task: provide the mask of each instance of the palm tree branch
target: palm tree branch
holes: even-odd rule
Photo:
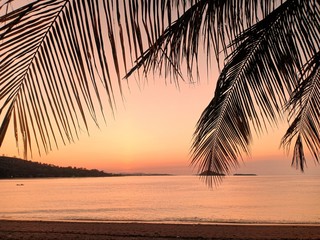
[[[287,1],[265,18],[250,28],[235,40],[239,43],[236,51],[228,57],[228,62],[219,77],[214,98],[201,116],[196,129],[192,151],[192,164],[199,166],[199,173],[205,170],[226,173],[230,173],[230,168],[238,165],[237,157],[241,157],[241,151],[248,153],[248,145],[251,139],[250,124],[257,130],[262,131],[261,121],[267,120],[271,123],[275,121],[281,112],[282,106],[285,102],[287,94],[296,84],[295,72],[301,64],[297,59],[299,52],[294,40],[287,35],[281,33],[294,30],[296,24],[300,23],[300,17],[310,13],[300,9],[304,4],[298,1]],[[292,13],[298,18],[292,21]],[[263,67],[268,65],[268,71]],[[295,23],[290,25],[287,21]],[[280,41],[282,45],[277,45]]]
[[[301,82],[292,94],[287,107],[291,109],[290,117],[294,119],[287,131],[282,140],[282,145],[289,149],[291,142],[295,139],[294,153],[292,159],[292,165],[294,165],[302,171],[303,171],[306,163],[305,156],[303,149],[303,143],[306,143],[315,161],[319,163],[320,141],[320,137],[319,133],[320,129],[320,124],[318,118],[320,112],[318,108],[320,101],[319,97],[320,93],[319,82],[320,84],[320,52],[317,52],[311,60],[305,65],[303,73],[301,77]]]
[[[198,72],[197,58],[200,46],[205,46],[207,59],[211,57],[211,48],[213,48],[216,56],[217,61],[219,64],[221,46],[227,56],[229,49],[227,46],[232,40],[237,35],[244,29],[257,21],[259,9],[263,9],[263,16],[271,11],[277,1],[259,2],[254,0],[246,1],[225,0],[221,1],[200,0],[194,2],[178,19],[168,26],[165,30],[136,61],[134,67],[127,73],[126,78],[138,69],[143,67],[144,71],[149,72],[152,68],[160,71],[177,73],[176,77],[182,72],[181,67],[182,58],[186,60],[186,67],[188,76],[192,78],[194,67]],[[164,65],[164,69],[159,68]]]
[[[5,111],[5,115],[1,115],[2,119],[0,145],[2,143],[10,122],[11,116],[15,116],[14,132],[17,145],[19,138],[16,133],[20,131],[26,158],[27,148],[31,149],[33,139],[38,148],[43,148],[46,153],[52,148],[51,138],[57,147],[58,135],[64,144],[78,138],[82,123],[88,132],[87,114],[90,114],[94,122],[98,125],[95,107],[97,103],[104,118],[102,101],[96,80],[101,80],[106,89],[111,109],[113,109],[115,101],[113,95],[113,89],[109,69],[111,65],[107,61],[105,45],[103,38],[101,19],[98,6],[99,1],[82,2],[65,0],[57,1],[48,0],[46,1],[35,1],[0,17],[0,22],[5,24],[0,28],[1,43],[0,48],[1,62],[0,66],[1,84],[0,98],[1,104],[1,113]],[[118,87],[120,77],[118,60],[113,56],[113,62],[118,78]],[[113,54],[117,53],[115,49],[115,42],[111,32],[109,40]],[[38,91],[47,93],[44,95],[38,96]],[[112,14],[106,8],[105,15]],[[93,36],[96,41],[91,41]]]

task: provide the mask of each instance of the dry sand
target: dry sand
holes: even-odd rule
[[[157,239],[161,240],[170,239],[219,239],[223,240],[228,239],[278,239],[320,239],[320,226],[292,225],[222,225],[186,224],[168,224],[134,223],[99,223],[77,222],[59,222],[25,221],[0,221],[0,239],[10,240],[17,239],[43,240],[64,239],[77,239],[81,240],[86,239],[90,239],[94,240],[99,239],[117,240],[140,239]]]

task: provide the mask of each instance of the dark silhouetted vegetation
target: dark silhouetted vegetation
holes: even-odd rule
[[[107,173],[100,171],[96,169],[89,170],[84,168],[68,167],[61,167],[50,164],[46,164],[24,160],[17,158],[6,157],[2,156],[0,159],[0,178],[4,179],[9,178],[37,178],[60,177],[99,177],[120,176],[116,174]]]

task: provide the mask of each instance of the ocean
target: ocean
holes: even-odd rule
[[[210,188],[196,176],[141,176],[94,178],[65,178],[0,180],[0,219],[19,220],[81,221],[116,222],[146,222],[169,223],[229,223],[252,224],[320,224],[320,176],[296,175],[298,176],[233,176],[224,178],[222,184],[216,187]]]

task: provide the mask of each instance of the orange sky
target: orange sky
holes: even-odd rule
[[[72,144],[64,146],[60,144],[59,150],[55,149],[47,155],[39,157],[36,150],[31,160],[63,166],[72,166],[101,169],[110,172],[139,172],[184,174],[197,173],[189,166],[190,160],[189,152],[192,141],[192,135],[197,121],[201,113],[213,96],[215,82],[218,77],[218,73],[215,69],[208,80],[204,63],[200,82],[196,84],[181,82],[179,91],[174,84],[165,84],[164,79],[149,79],[148,84],[142,84],[138,87],[133,77],[129,79],[130,85],[130,92],[124,83],[124,102],[119,98],[117,102],[118,108],[115,113],[115,119],[108,113],[106,126],[101,118],[99,129],[91,125],[89,138],[84,131],[79,140]],[[256,137],[252,150],[252,158],[246,158],[246,164],[238,172],[277,173],[297,174],[298,172],[290,167],[291,162],[290,157],[286,156],[283,150],[279,148],[280,140],[286,128],[280,127],[278,129],[270,130],[268,134],[262,135],[258,140]],[[4,143],[0,150],[2,155],[23,157],[16,150],[12,132],[9,131]],[[319,173],[319,167],[315,168],[314,163],[310,159],[306,173]]]
[[[181,83],[179,91],[174,84],[165,84],[163,80],[150,81],[139,89],[134,79],[130,79],[130,92],[124,84],[125,94],[125,101],[118,101],[118,108],[113,119],[109,114],[105,125],[101,119],[100,130],[92,125],[89,137],[84,131],[79,141],[66,146],[60,145],[59,150],[55,150],[46,155],[39,157],[35,150],[33,160],[63,166],[73,166],[89,168],[95,168],[111,172],[136,172],[159,173],[186,174],[197,173],[189,166],[190,160],[189,150],[191,145],[194,128],[200,114],[212,97],[215,81],[203,80],[198,84]],[[245,164],[236,172],[255,172],[261,174],[281,173],[300,174],[296,170],[290,167],[291,160],[279,146],[280,141],[284,128],[270,130],[269,134],[265,134],[255,139],[252,149],[252,158],[245,158]],[[1,149],[1,153],[10,156],[19,156],[15,148],[13,140],[10,135]],[[311,159],[308,163],[307,174],[319,173],[319,167],[315,168]]]

